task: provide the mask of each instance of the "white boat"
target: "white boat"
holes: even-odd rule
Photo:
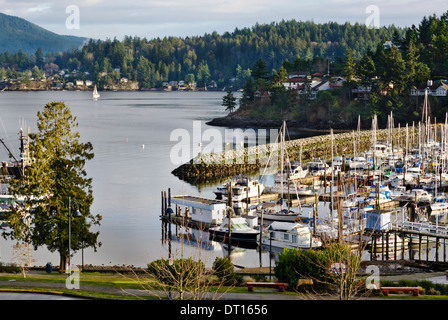
[[[235,177],[232,182],[225,183],[217,187],[214,192],[218,199],[224,197],[228,197],[229,184],[232,183],[232,201],[238,201],[236,202],[244,201],[247,197],[252,198],[262,194],[266,187],[257,180],[249,177]]]
[[[289,177],[289,180],[295,180],[303,178],[308,174],[308,170],[307,169],[303,169],[300,163],[300,161],[291,161],[287,163],[286,163],[283,169],[284,170],[280,170],[275,178],[275,182],[287,181]]]
[[[443,194],[439,194],[441,195],[437,195],[434,199],[434,203],[430,204],[431,212],[430,216],[434,218],[434,220],[439,220],[446,216],[448,212],[448,201],[447,197]]]
[[[237,181],[232,187],[232,194],[233,192],[232,199],[234,201],[244,201],[244,199],[249,198],[256,197],[260,194],[261,195],[265,188],[264,185],[260,183],[257,179],[247,178],[242,178],[237,180]]]
[[[331,167],[326,163],[324,159],[315,158],[306,164],[306,168],[310,174],[311,175],[317,176],[318,175],[331,174]]]
[[[267,227],[268,235],[267,237],[263,237],[262,242],[263,246],[268,249],[272,247],[277,251],[285,248],[292,249],[300,248],[304,250],[318,248],[322,246],[322,242],[317,238],[312,236],[309,226],[302,223],[295,223],[281,222],[275,221]]]
[[[448,212],[448,203],[442,202],[438,202],[431,204],[431,217],[435,217],[433,218],[439,220],[441,219],[446,216],[446,215]]]
[[[241,217],[232,217],[230,220],[230,237],[231,243],[239,242],[256,243],[260,232],[249,226],[245,218]],[[224,241],[228,240],[229,234],[229,219],[225,218],[220,226],[218,227],[209,228],[210,237],[215,241]]]
[[[409,198],[409,192],[407,191],[405,186],[398,186],[394,188],[393,188],[391,192],[391,198],[394,200],[398,198],[402,198],[406,199]]]
[[[372,206],[378,203],[378,204],[382,204],[387,203],[392,201],[392,198],[384,193],[370,193],[368,198],[366,200],[366,205],[372,205]]]
[[[408,199],[412,201],[413,200],[418,201],[429,202],[432,200],[432,196],[426,190],[422,189],[412,189],[409,194],[409,195]]]
[[[100,95],[97,89],[97,88],[96,84],[93,91],[93,99],[96,100],[101,97],[100,96]]]
[[[300,220],[300,213],[285,209],[281,209],[276,203],[267,203],[263,203],[257,210],[257,214],[258,218],[264,221],[272,221],[293,222]]]
[[[220,199],[224,196],[227,197],[228,193],[229,184],[228,183],[224,183],[216,188],[214,192],[218,199]]]
[[[366,158],[365,157],[357,156],[356,157],[352,157],[354,158],[349,162],[349,166],[350,170],[364,170],[368,169],[368,162]]]

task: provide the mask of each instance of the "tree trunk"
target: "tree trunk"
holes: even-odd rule
[[[65,273],[67,271],[68,263],[68,256],[66,256],[60,255],[60,261],[59,272],[61,273]]]

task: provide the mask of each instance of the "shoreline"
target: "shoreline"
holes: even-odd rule
[[[311,127],[304,127],[302,123],[292,119],[282,120],[284,119],[259,119],[249,118],[241,116],[226,116],[219,118],[215,118],[210,121],[206,122],[207,125],[219,127],[238,128],[266,129],[279,129],[285,120],[287,126],[289,130],[293,129],[293,130],[310,133],[322,134],[329,134],[332,128],[334,133],[344,133],[352,130],[348,128],[333,128],[321,126]]]

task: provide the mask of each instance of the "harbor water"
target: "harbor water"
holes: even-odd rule
[[[170,174],[178,165],[171,160],[170,153],[173,147],[179,144],[179,139],[172,140],[171,135],[175,129],[183,129],[193,135],[193,124],[200,125],[202,132],[211,128],[204,123],[212,119],[226,114],[222,102],[223,92],[101,92],[101,98],[94,102],[91,92],[82,91],[44,92],[0,92],[0,135],[18,159],[19,155],[18,135],[20,127],[26,132],[29,126],[32,133],[36,131],[37,112],[42,110],[47,102],[62,101],[66,103],[77,118],[81,140],[92,143],[95,156],[86,166],[88,176],[93,178],[93,189],[94,201],[90,212],[101,214],[103,219],[99,228],[101,247],[95,252],[90,248],[74,253],[72,264],[86,264],[110,266],[144,266],[152,260],[168,257],[168,244],[162,241],[161,220],[161,191],[171,189],[172,194],[185,194],[214,198],[213,190],[216,186],[193,186]],[[261,254],[252,248],[235,253],[234,264],[250,267],[269,266],[269,255],[265,252]],[[31,250],[32,265],[43,266],[50,261],[54,266],[59,264],[58,252],[52,253],[45,248],[40,248],[36,251]],[[19,252],[13,248],[17,242],[0,238],[0,261],[4,263],[13,262],[18,263]],[[227,254],[227,250],[219,245],[201,250],[201,259],[213,262],[215,257]],[[173,241],[173,252],[177,255],[197,254],[196,246]],[[0,156],[2,161],[9,160],[7,150],[1,147]],[[214,128],[224,134],[225,128]],[[193,141],[181,141],[187,144]]]

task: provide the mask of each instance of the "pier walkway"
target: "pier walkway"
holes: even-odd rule
[[[431,223],[426,223],[416,222],[404,221],[402,222],[391,222],[391,228],[398,231],[403,231],[410,232],[419,233],[426,236],[426,235],[436,237],[448,238],[448,226],[441,226],[435,225]]]

